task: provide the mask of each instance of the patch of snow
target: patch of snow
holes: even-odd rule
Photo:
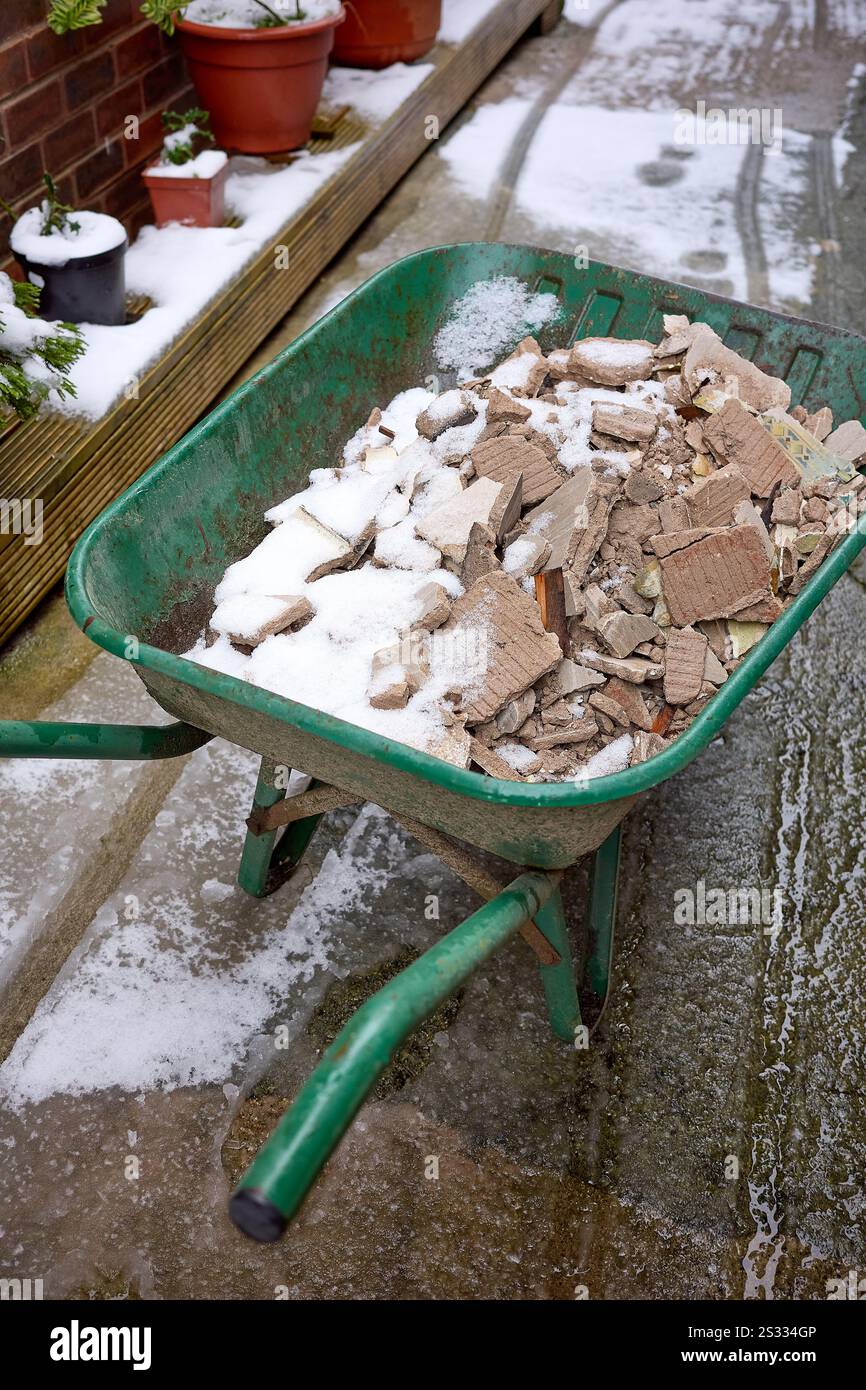
[[[67,414],[100,419],[205,308],[313,196],[355,154],[357,144],[315,156],[301,155],[289,166],[279,170],[263,160],[249,158],[236,162],[227,179],[226,202],[243,221],[240,227],[202,228],[173,225],[160,228],[145,226],[126,255],[126,279],[129,292],[148,296],[154,305],[135,322],[119,327],[82,324],[87,350],[69,373],[78,397],[62,402],[51,396],[51,407]]]
[[[375,125],[386,121],[434,70],[434,64],[413,64],[395,63],[381,70],[356,69],[336,66],[330,68],[323,88],[323,99],[336,106],[349,104],[361,117]]]
[[[447,163],[453,182],[461,189],[479,199],[489,198],[512,142],[531,109],[531,102],[510,98],[497,103],[483,105],[445,141],[440,142],[437,147],[437,155]]]
[[[211,179],[227,164],[228,156],[224,151],[205,149],[191,160],[181,164],[167,162],[159,162],[149,167],[144,171],[147,176],[174,179],[194,178]]]
[[[37,264],[60,268],[72,260],[98,255],[118,247],[126,238],[125,229],[118,220],[105,214],[86,210],[72,213],[69,220],[79,224],[79,231],[74,231],[67,225],[44,236],[40,232],[44,216],[43,205],[28,209],[15,223],[10,236],[10,244],[13,252]]]
[[[291,1017],[291,994],[331,963],[331,929],[342,931],[347,917],[369,915],[380,892],[405,860],[405,840],[378,808],[364,808],[340,845],[327,854],[317,877],[305,890],[287,919],[277,900],[256,903],[256,930],[250,931],[246,896],[224,882],[226,838],[239,824],[238,780],[246,781],[251,796],[257,759],[219,740],[195,752],[166,803],[174,812],[167,824],[151,828],[124,883],[103,906],[0,1069],[0,1093],[12,1108],[59,1093],[78,1095],[117,1086],[128,1092],[223,1082],[245,1062],[253,1040],[277,1018]],[[206,797],[210,815],[200,817]]]
[[[505,351],[526,335],[536,331],[557,317],[560,307],[556,295],[549,293],[534,293],[516,277],[500,276],[474,284],[454,306],[448,320],[437,334],[434,347],[440,367],[454,369],[461,379],[468,379],[487,368]]]
[[[259,27],[267,15],[263,8],[252,0],[192,0],[183,17],[188,21],[220,28],[233,28],[246,29]],[[301,6],[304,16],[302,23],[311,23],[338,14],[342,0],[304,0]],[[300,27],[297,21],[292,25],[293,7],[282,1],[270,7],[289,22],[288,27]],[[264,28],[263,33],[273,33],[270,29]]]
[[[609,775],[624,770],[628,767],[633,747],[633,737],[626,732],[590,757],[580,768],[574,780],[579,783],[585,780]]]
[[[437,38],[442,43],[461,43],[497,5],[498,0],[443,0],[441,23]]]

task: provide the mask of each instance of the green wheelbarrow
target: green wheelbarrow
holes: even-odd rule
[[[620,823],[638,797],[683,768],[706,746],[866,543],[864,515],[683,735],[647,763],[586,783],[525,784],[503,781],[465,770],[174,655],[190,647],[211,614],[213,590],[228,565],[247,554],[266,532],[264,510],[306,485],[309,469],[338,459],[343,443],[377,404],[437,373],[432,344],[455,303],[477,281],[504,274],[559,297],[560,316],[539,335],[543,348],[595,334],[659,339],[665,312],[709,321],[726,343],[790,383],[794,404],[831,406],[837,418],[866,417],[866,339],[601,264],[580,268],[567,256],[524,247],[470,244],[423,251],[377,273],[207,417],[94,522],[76,546],[67,573],[67,601],[77,623],[99,645],[134,664],[150,694],[179,722],[164,728],[18,723],[0,724],[0,754],[20,757],[161,758],[187,753],[217,734],[259,754],[263,758],[238,876],[242,888],[259,897],[279,886],[297,865],[321,815],[334,807],[370,801],[386,809],[488,901],[362,1006],[334,1042],[239,1184],[229,1207],[237,1227],[256,1240],[276,1240],[399,1045],[491,953],[520,932],[538,957],[551,1025],[557,1037],[573,1044],[588,1017],[597,1017],[607,992],[615,910]],[[579,997],[559,889],[562,872],[592,853],[587,962]],[[285,787],[292,767],[316,778],[307,792],[286,798]],[[493,871],[477,851],[493,854],[505,865]]]

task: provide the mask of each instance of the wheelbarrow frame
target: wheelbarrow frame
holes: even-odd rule
[[[866,543],[866,515],[859,520],[686,731],[654,758],[617,774],[581,782],[525,784],[475,773],[179,657],[207,620],[212,590],[228,564],[247,553],[264,532],[263,510],[306,484],[310,463],[338,457],[342,442],[363,419],[369,407],[433,374],[431,341],[457,299],[476,281],[507,274],[560,297],[560,317],[538,335],[543,347],[594,334],[658,338],[664,313],[684,313],[711,323],[730,346],[790,381],[795,404],[830,405],[839,418],[865,415],[866,340],[851,334],[597,263],[578,268],[569,257],[526,247],[472,244],[422,251],[378,273],[294,342],[206,418],[94,521],[75,548],[67,572],[66,595],[74,619],[98,645],[133,664],[150,692],[179,723],[165,727],[0,723],[0,756],[153,758],[179,756],[218,734],[261,754],[262,762],[239,872],[239,885],[257,897],[273,890],[292,873],[325,809],[370,800],[389,811],[489,902],[376,995],[351,1021],[243,1179],[232,1202],[233,1220],[257,1240],[276,1238],[397,1046],[492,951],[519,930],[539,958],[551,1024],[557,1036],[571,1042],[582,1022],[559,886],[560,874],[585,853],[595,854],[590,899],[591,943],[583,981],[596,1016],[606,997],[613,935],[620,823],[637,798],[683,768],[708,744]],[[478,848],[528,871],[512,882],[478,862]],[[288,800],[284,791],[290,766],[317,777],[311,790]]]

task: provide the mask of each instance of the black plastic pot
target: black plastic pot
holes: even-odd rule
[[[80,323],[84,322],[114,326],[124,324],[126,319],[125,292],[125,255],[128,242],[125,236],[123,241],[109,250],[90,256],[74,257],[61,266],[44,265],[21,255],[15,256],[27,279],[38,275],[40,284],[39,316],[44,319]]]

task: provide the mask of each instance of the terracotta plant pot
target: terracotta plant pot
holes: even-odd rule
[[[271,153],[297,148],[307,143],[327,69],[336,26],[341,23],[346,12],[341,8],[337,14],[311,23],[292,23],[278,28],[234,29],[179,20],[176,25],[189,72],[202,106],[210,112],[212,129],[219,147],[249,153]]]
[[[222,226],[224,219],[224,193],[229,167],[227,162],[211,178],[193,177],[162,176],[145,171],[142,176],[149,192],[157,226],[161,227],[171,222],[200,227]]]
[[[426,54],[434,45],[441,20],[441,0],[346,0],[346,21],[335,36],[333,59],[338,64],[379,69],[398,61],[409,62]]]

